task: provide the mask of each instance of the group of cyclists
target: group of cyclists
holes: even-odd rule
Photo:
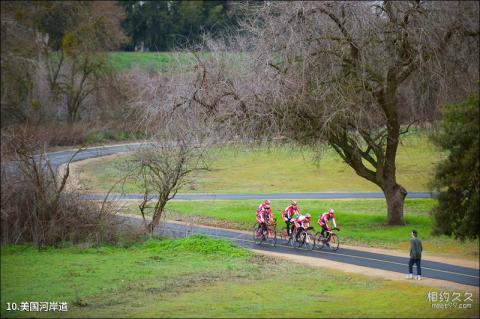
[[[307,213],[303,215],[297,206],[297,201],[292,200],[287,208],[286,207],[282,214],[282,218],[285,222],[289,238],[292,239],[298,240],[298,236],[302,230],[305,230],[309,228],[311,223],[311,215]],[[268,225],[274,225],[274,218],[270,200],[264,200],[259,206],[256,212],[256,217],[257,221],[264,231],[268,231]],[[320,215],[317,223],[322,227],[321,234],[325,237],[325,232],[330,232],[332,228],[330,226],[328,221],[332,220],[334,228],[338,229],[335,218],[334,211],[331,207],[328,211]]]

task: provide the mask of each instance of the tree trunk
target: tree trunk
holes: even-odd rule
[[[396,183],[383,189],[387,203],[388,221],[388,225],[405,225],[405,223],[403,215],[404,203],[407,192],[404,187]]]
[[[149,223],[148,228],[148,232],[152,235],[155,228],[159,223],[160,219],[161,219],[164,208],[167,202],[167,200],[160,197],[155,206],[154,212],[152,217],[152,221]]]
[[[78,121],[78,114],[79,106],[76,101],[70,101],[66,102],[68,103],[67,110],[68,108],[68,117],[67,119],[68,123],[72,124]]]
[[[160,218],[162,214],[162,212],[154,212],[154,215],[151,222],[149,223],[148,228],[148,232],[152,235],[155,228],[158,224],[160,220]]]
[[[75,116],[76,118],[75,111],[73,105],[73,101],[72,103],[70,96],[68,99],[67,97],[67,121],[69,124],[73,124],[75,121]]]

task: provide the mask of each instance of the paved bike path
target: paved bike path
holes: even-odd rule
[[[375,253],[357,250],[342,248],[335,252],[329,250],[325,247],[321,250],[313,250],[299,249],[288,246],[286,242],[278,238],[276,247],[266,244],[258,245],[253,242],[253,236],[245,233],[210,227],[206,227],[173,223],[166,223],[156,231],[159,234],[175,237],[182,237],[193,234],[203,234],[211,237],[229,240],[241,246],[246,248],[286,254],[292,254],[324,259],[333,261],[405,274],[408,272],[408,264],[409,258]],[[426,260],[422,260],[422,276],[428,278],[449,281],[461,284],[479,287],[479,269],[464,267],[450,264]],[[128,218],[132,224],[142,222],[137,218]]]
[[[87,148],[80,151],[71,161],[74,162],[93,158],[105,156],[122,153],[134,151],[139,148],[143,144],[139,143],[134,143],[130,144],[109,146],[104,146]],[[56,152],[48,153],[47,156],[53,166],[57,167],[68,162],[76,152],[76,150],[65,150]]]

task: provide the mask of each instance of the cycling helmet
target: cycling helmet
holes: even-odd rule
[[[330,216],[334,216],[334,211],[331,207],[328,212]]]
[[[311,219],[311,215],[307,213],[306,215],[305,213],[305,218],[309,220]]]
[[[296,206],[297,204],[298,203],[294,200],[292,200],[291,203],[292,206]]]

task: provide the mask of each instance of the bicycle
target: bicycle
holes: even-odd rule
[[[266,227],[262,227],[258,222],[255,223],[253,227],[253,238],[254,242],[258,245],[260,245],[265,242],[269,242],[272,246],[276,245],[277,238],[276,233],[276,219],[275,217],[274,222],[274,223],[270,225],[266,225]]]
[[[294,233],[293,227],[290,227],[290,231],[291,233],[289,236],[288,230],[286,225],[281,231],[280,234],[280,238],[283,240],[287,241],[287,245],[290,246],[294,247],[293,235],[293,231]],[[295,223],[293,221],[289,223],[292,225]]]
[[[330,231],[327,231],[328,234],[326,238],[322,235],[321,231],[317,232],[315,235],[315,248],[322,249],[325,245],[331,249],[329,250],[336,251],[337,251],[339,247],[340,242],[339,237],[336,233],[333,232],[333,230],[341,230],[338,228],[334,228]]]
[[[315,246],[315,238],[310,231],[314,229],[313,227],[309,227],[306,229],[302,229],[295,237],[295,242],[296,248],[300,248],[303,246],[308,250],[313,250]]]

